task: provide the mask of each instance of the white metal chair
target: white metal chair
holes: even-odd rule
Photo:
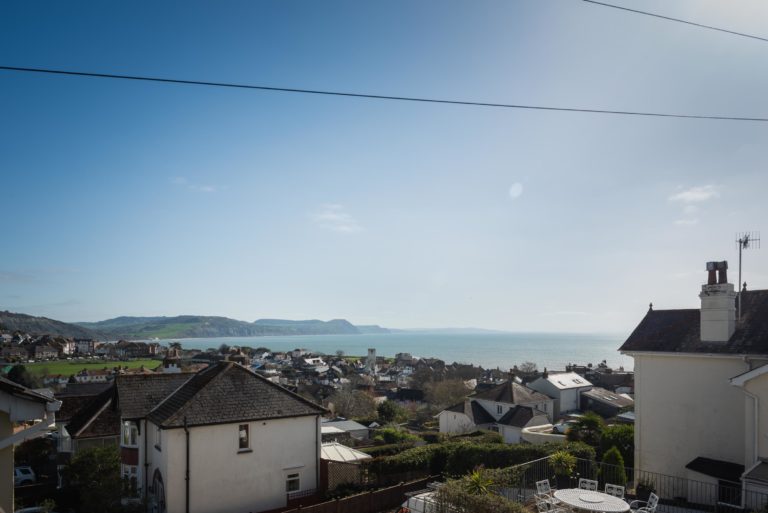
[[[535,494],[536,505],[537,507],[538,513],[569,513],[566,509],[553,503],[554,498],[548,499],[545,495],[539,494]]]
[[[551,496],[552,492],[549,479],[544,479],[546,480],[537,481],[536,484],[537,493],[540,495],[544,495]]]
[[[659,497],[655,493],[651,493],[649,496],[648,501],[643,501],[635,500],[630,503],[630,510],[634,513],[655,513],[659,501]]]
[[[536,481],[536,487],[537,491],[536,496],[537,500],[541,499],[541,500],[545,501],[551,505],[556,505],[560,502],[554,497],[552,488],[551,488],[549,480],[545,479],[546,480]]]
[[[624,500],[625,494],[625,487],[623,486],[611,484],[606,483],[605,488],[605,493]]]
[[[584,479],[586,478],[580,478],[578,488],[580,489],[592,491],[598,491],[598,481],[594,480]]]

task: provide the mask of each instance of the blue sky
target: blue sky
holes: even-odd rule
[[[657,308],[695,307],[706,260],[729,259],[735,276],[737,255],[733,235],[740,230],[765,230],[768,124],[642,118],[405,103],[0,72],[0,174],[4,200],[0,265],[0,308],[74,321],[129,315],[211,314],[250,320],[262,317],[344,319],[393,327],[471,326],[520,331],[630,332],[653,301]],[[568,0],[283,2],[85,3],[19,2],[0,5],[0,64],[385,94],[559,106],[768,117],[768,44]],[[768,8],[763,2],[658,1],[616,3],[768,37]],[[745,278],[751,288],[768,288],[768,248],[746,254]]]

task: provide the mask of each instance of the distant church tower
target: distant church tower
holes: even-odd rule
[[[367,369],[370,375],[376,375],[376,348],[368,348],[367,365]]]

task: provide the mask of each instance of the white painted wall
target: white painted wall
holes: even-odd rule
[[[739,357],[669,354],[652,354],[634,353],[635,367],[635,465],[640,469],[673,476],[686,477],[685,465],[695,458],[700,456],[743,464],[745,456],[745,403],[743,391],[729,384],[729,379],[748,370],[748,365]]]
[[[438,415],[439,425],[439,430],[441,433],[454,434],[460,434],[469,432],[475,429],[475,425],[468,416],[462,413],[447,411],[448,410],[442,412]]]
[[[319,482],[320,423],[316,416],[250,422],[251,452],[238,451],[238,423],[190,428],[190,513],[249,513],[284,507],[286,503],[286,475],[299,472],[301,481],[300,491],[317,489]],[[154,448],[155,427],[150,423],[149,436],[150,472],[150,486],[155,467],[160,469],[165,484],[167,513],[185,513],[186,442],[184,429],[163,430],[161,452]]]
[[[522,442],[522,432],[524,428],[533,427],[533,426],[550,425],[546,416],[544,415],[534,416],[523,428],[511,426],[500,426],[501,428],[500,434],[502,435],[506,443],[515,444]]]

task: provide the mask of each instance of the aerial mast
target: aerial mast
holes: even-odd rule
[[[760,249],[760,236],[759,232],[743,232],[741,233],[737,233],[736,240],[739,250],[739,268],[738,291],[737,299],[738,305],[737,321],[741,321],[741,295],[746,283],[742,284],[742,250],[747,249]]]

